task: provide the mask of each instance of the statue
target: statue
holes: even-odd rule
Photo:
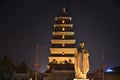
[[[78,79],[86,79],[87,72],[89,71],[89,62],[88,57],[89,55],[87,49],[85,49],[84,44],[84,43],[82,40],[80,43],[80,47],[75,54],[75,61],[74,65],[75,69],[75,78]]]

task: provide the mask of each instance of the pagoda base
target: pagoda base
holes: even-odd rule
[[[74,80],[90,80],[88,79],[78,79],[74,78]]]

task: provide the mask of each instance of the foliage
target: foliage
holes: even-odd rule
[[[12,80],[14,75],[13,74],[14,72],[21,73],[27,73],[28,72],[28,68],[25,62],[24,61],[19,65],[16,67],[10,58],[6,56],[5,56],[1,58],[0,59],[0,80]]]
[[[23,61],[21,64],[16,67],[16,73],[27,73],[28,72],[28,68],[25,62]]]
[[[6,56],[4,56],[3,59],[0,59],[0,76],[1,74],[0,79],[5,80],[11,80],[13,76],[13,72],[15,71],[15,66],[11,60]]]

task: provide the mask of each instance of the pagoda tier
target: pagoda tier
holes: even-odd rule
[[[73,19],[66,13],[65,8],[63,8],[61,14],[57,17],[55,18],[54,31],[52,34],[53,35],[53,39],[51,41],[52,45],[51,48],[56,48],[54,47],[59,48],[74,48],[75,46],[74,33],[72,29],[73,25],[71,21]]]
[[[74,54],[77,50],[77,48],[50,48],[51,55],[52,54],[64,54],[62,53],[67,54]]]
[[[54,65],[55,70],[56,69],[61,68],[62,71],[62,68],[64,68],[63,70],[67,68],[73,69],[74,67],[73,68],[74,60],[74,55],[77,50],[77,48],[75,46],[76,39],[75,41],[74,37],[73,26],[72,21],[72,17],[69,16],[71,15],[68,15],[65,9],[65,6],[64,8],[63,6],[62,11],[56,18],[55,16],[55,21],[54,28],[52,34],[53,37],[51,41],[52,47],[51,45],[50,52],[50,56],[48,57],[49,59],[49,64],[51,67],[52,69]],[[70,65],[65,65],[68,64]]]
[[[54,31],[60,32],[61,31],[68,31],[66,32],[72,31],[71,28],[72,27],[68,27],[64,26],[65,27],[56,27],[55,26]]]

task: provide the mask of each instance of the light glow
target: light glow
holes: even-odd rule
[[[63,42],[62,46],[64,47],[65,45]]]
[[[54,24],[54,27],[62,27],[60,26],[64,27],[62,26],[69,27],[73,27],[73,24]]]
[[[107,69],[106,72],[113,72],[113,70],[111,69]]]
[[[65,37],[63,34],[62,36],[63,40]]]
[[[62,30],[63,31],[66,29],[63,27]]]
[[[65,22],[63,19],[62,21],[63,25]]]

